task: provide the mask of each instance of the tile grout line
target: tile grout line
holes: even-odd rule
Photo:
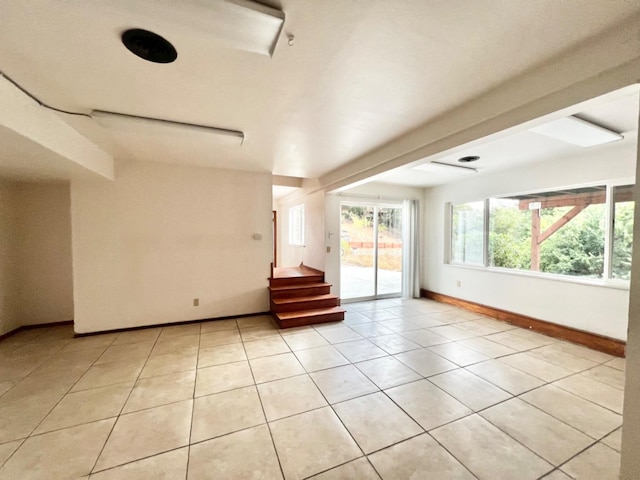
[[[131,395],[148,361],[151,356],[151,353],[155,347],[164,329],[164,326],[158,333],[153,345],[142,366],[136,378],[133,382],[133,385],[122,406],[119,413],[116,418],[98,454],[89,472],[91,474],[93,474],[97,464],[114,430]]]
[[[570,425],[566,424],[562,421],[532,405],[531,406],[544,413],[556,420],[583,434],[592,441],[587,446],[556,466],[551,460],[548,460],[528,446],[523,443],[504,430],[499,426],[495,424],[489,419],[481,415],[480,412],[496,406],[493,405],[475,413],[479,415],[482,419],[486,421],[501,432],[506,435],[543,460],[554,467],[551,471],[545,473],[541,478],[555,470],[560,468],[560,466],[565,464],[591,447],[600,442],[600,440],[594,440],[592,436],[587,435]],[[495,404],[497,405],[507,402],[506,401]]]
[[[191,443],[194,417],[195,413],[196,396],[195,395],[198,377],[198,368],[199,364],[202,335],[202,323],[199,324],[198,346],[196,354],[196,361],[194,381],[191,399],[191,420],[189,426],[189,433],[187,443],[187,461],[185,469],[184,476],[185,480],[188,478],[189,468],[191,457]],[[236,323],[237,326],[237,320]]]
[[[49,411],[43,416],[41,420],[31,431],[26,438],[27,439],[36,436],[43,435],[50,432],[44,432],[41,434],[34,435],[34,433],[37,429],[52,412],[62,401],[65,397],[71,393],[73,389],[80,381],[92,367],[96,365],[96,363],[102,355],[112,344],[116,337],[106,346],[104,351],[87,369],[66,391]],[[32,371],[25,379],[29,377],[33,373]],[[50,357],[48,358],[53,358],[53,355]],[[69,346],[71,343],[69,341]]]
[[[302,478],[302,480],[311,480],[315,477],[331,471],[358,460],[363,459],[371,466],[381,479],[382,478],[379,474],[375,468],[368,459],[367,455],[364,455],[347,461],[332,467],[324,470]]]
[[[528,405],[542,412],[551,417],[557,421],[562,423],[592,439],[597,438],[573,425],[572,425],[550,413],[542,409],[536,405],[528,401],[524,398],[519,397],[536,389],[532,389],[519,395],[515,397],[524,402]],[[600,441],[618,429],[621,428],[622,424],[620,424],[607,433],[598,440],[595,441]],[[604,408],[599,405],[589,401],[585,399],[582,399],[598,407]],[[609,410],[608,411],[622,417],[622,415],[616,413]],[[549,385],[554,386],[551,384],[547,384],[543,386]]]
[[[256,384],[255,377],[251,363],[247,353],[245,343],[240,332],[242,346],[245,353],[247,363],[253,380],[253,386],[256,392],[260,404],[267,429],[271,440],[271,444],[277,460],[279,469],[283,479],[286,478],[284,472],[280,456],[276,447],[275,442],[271,428],[270,423],[267,418],[266,412],[264,408],[263,402]],[[278,332],[278,335],[283,341],[286,345],[286,342]],[[273,325],[273,320],[271,320],[271,324]],[[247,428],[253,428],[252,426]]]
[[[561,467],[567,464],[574,459],[585,452],[593,447],[598,444],[601,444],[605,447],[617,453],[619,453],[614,449],[612,448],[607,445],[602,443],[602,440],[606,435],[599,440],[597,440],[590,444],[586,447],[579,451],[571,457],[566,460],[558,465],[556,468],[560,471]],[[565,473],[564,471],[561,472]]]
[[[428,436],[438,445],[442,448],[454,459],[467,471],[475,478],[478,479],[478,478],[468,466],[464,463],[457,457],[444,445],[434,436],[430,432],[432,431],[427,431],[426,434]],[[441,427],[437,427],[431,430],[434,430]],[[458,420],[453,421],[448,423],[452,423]],[[472,415],[467,415],[470,416]]]
[[[338,420],[344,429],[359,450],[365,458],[366,456],[365,452],[344,423],[342,419],[335,410],[335,409],[315,380],[308,372],[309,377],[314,385],[318,391],[322,396],[327,404],[328,405],[318,408],[330,408],[333,414]],[[355,398],[359,398],[370,394],[372,392],[365,394],[345,400],[343,401],[351,400]],[[344,463],[346,464],[356,459],[352,459]],[[322,472],[317,472],[312,475],[316,475]],[[328,470],[330,470],[337,467],[335,466]],[[337,404],[342,402],[336,402]],[[377,385],[373,384],[377,387],[378,389]]]

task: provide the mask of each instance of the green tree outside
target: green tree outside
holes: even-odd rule
[[[540,245],[540,272],[596,278],[602,278],[604,271],[605,221],[605,204],[595,204],[588,207]],[[531,211],[518,209],[518,200],[508,199],[491,199],[489,239],[489,264],[496,267],[526,270],[531,269]],[[615,216],[612,263],[612,274],[614,278],[629,279],[631,263],[631,249],[633,238],[633,202],[620,202],[615,204]],[[541,209],[541,231],[545,230],[563,216],[571,207]]]

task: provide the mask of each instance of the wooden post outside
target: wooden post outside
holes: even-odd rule
[[[540,267],[540,244],[539,240],[540,234],[540,209],[534,209],[530,211],[532,216],[531,239],[531,271],[539,271]]]

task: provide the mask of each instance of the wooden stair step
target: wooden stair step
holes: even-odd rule
[[[293,286],[310,284],[311,283],[318,283],[324,281],[324,275],[320,274],[320,275],[292,277],[278,278],[270,278],[269,281],[271,287]]]
[[[323,276],[325,272],[303,265],[298,267],[275,267],[273,271],[273,278],[289,278],[300,277],[319,276],[317,275]]]
[[[340,305],[339,297],[329,294],[324,294],[322,295],[318,295],[302,297],[292,297],[272,298],[271,303],[271,310],[277,313],[291,311],[313,310],[314,309],[335,307]]]
[[[330,307],[332,308],[314,309],[301,311],[289,312],[284,312],[278,315],[279,317],[284,318],[289,318],[305,316],[315,316],[324,314],[329,313],[344,313],[347,311],[340,307]]]
[[[344,316],[345,310],[339,307],[332,307],[330,308],[326,308],[287,312],[274,313],[275,320],[281,328],[288,328],[306,325],[338,321],[344,320]]]
[[[319,295],[315,295],[302,297],[296,297],[274,298],[273,301],[274,303],[283,304],[305,302],[316,300],[334,299],[338,299],[337,295],[327,294],[323,294]]]
[[[270,286],[269,289],[273,298],[296,297],[304,297],[308,296],[329,294],[332,284],[321,282],[316,282],[314,283],[310,283],[298,285],[274,286]]]

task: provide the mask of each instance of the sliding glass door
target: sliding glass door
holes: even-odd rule
[[[359,203],[342,203],[341,208],[341,233],[340,244],[341,266],[341,298],[349,300],[399,296],[402,292],[402,206],[358,204]]]

